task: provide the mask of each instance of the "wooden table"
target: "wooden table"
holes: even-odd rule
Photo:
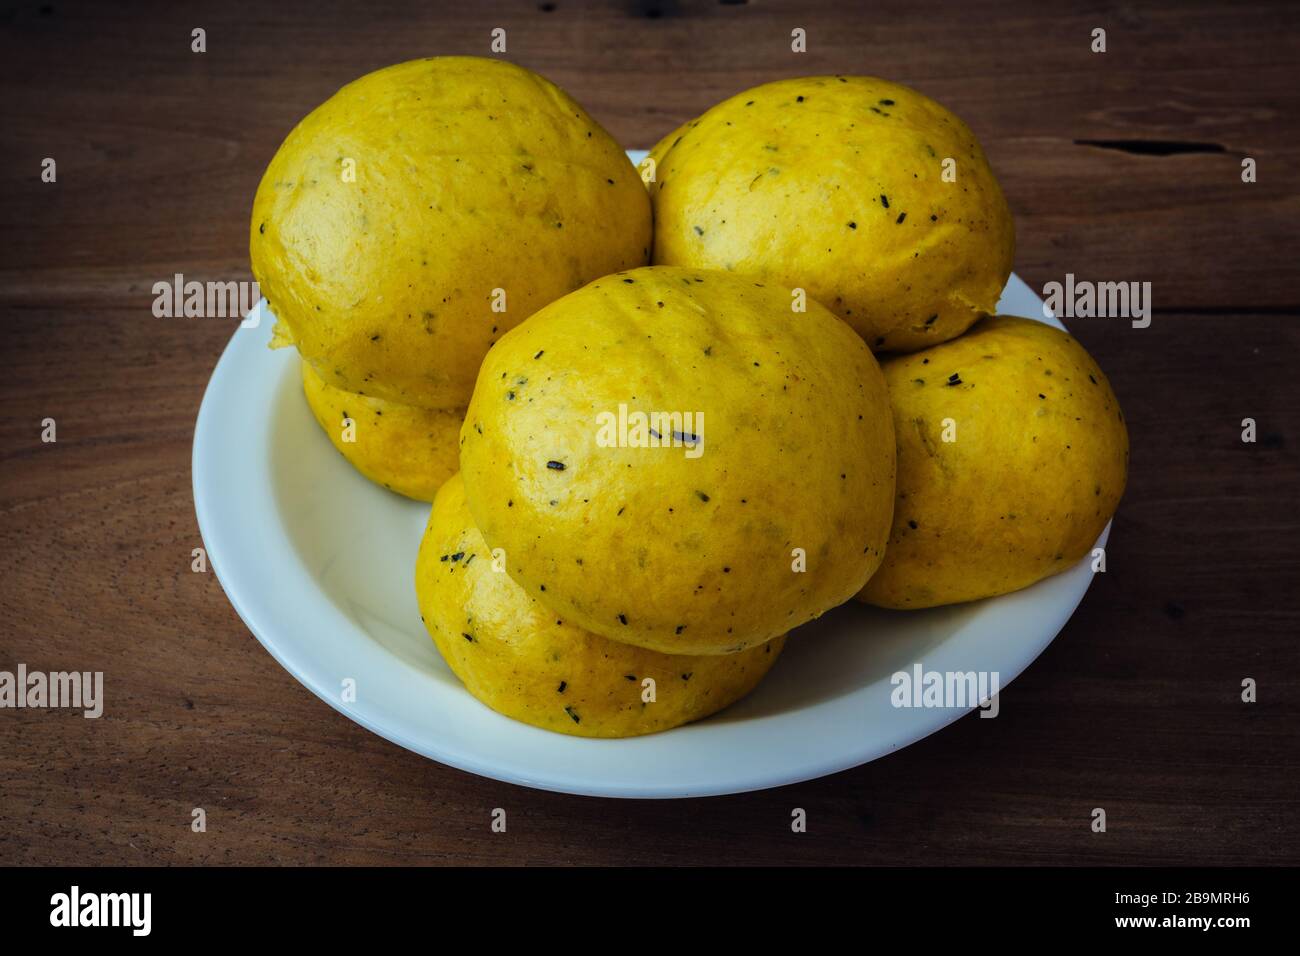
[[[68,711],[0,710],[0,863],[1295,863],[1300,601],[1296,250],[1300,28],[1293,4],[1126,3],[1118,4],[963,2],[948,9],[910,2],[814,3],[422,3],[203,4],[196,10],[56,1],[9,3],[0,14],[5,243],[0,268],[0,668],[105,670],[110,707],[98,722]],[[214,575],[191,573],[191,549],[200,545],[189,478],[193,423],[210,372],[233,328],[227,319],[155,319],[151,284],[180,272],[190,279],[248,279],[247,212],[264,166],[291,125],[346,81],[394,61],[440,53],[485,54],[495,26],[508,29],[508,57],[561,83],[628,147],[641,147],[724,96],[771,78],[833,72],[874,73],[912,84],[955,109],[982,139],[1018,220],[1017,272],[1036,288],[1065,277],[1152,282],[1156,316],[1145,330],[1121,320],[1078,319],[1070,326],[1110,375],[1126,411],[1133,444],[1130,486],[1114,525],[1107,567],[1062,635],[1006,693],[999,720],[966,719],[895,755],[822,781],[729,798],[657,802],[578,799],[481,780],[399,749],[334,712],[275,664],[237,618]],[[509,834],[490,833],[491,808],[508,808]],[[208,832],[191,833],[191,807],[207,808]],[[807,29],[808,53],[790,53],[792,28]],[[1108,833],[1090,832],[1092,808],[1107,809]],[[808,833],[791,833],[791,808],[807,810]],[[1239,700],[1244,677],[1258,681],[1258,703]],[[191,53],[192,28],[206,29],[207,53]],[[57,159],[57,183],[40,181],[43,158]],[[1242,443],[1242,418],[1258,421],[1258,441]],[[57,443],[41,442],[42,419],[57,420]],[[1244,157],[1257,160],[1258,182],[1242,183]],[[1093,28],[1107,30],[1107,52],[1091,52]]]

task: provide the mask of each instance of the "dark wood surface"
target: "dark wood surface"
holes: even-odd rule
[[[98,722],[68,711],[0,710],[0,863],[157,863],[1300,863],[1296,830],[1300,604],[1296,240],[1300,209],[1300,22],[1291,3],[814,3],[311,3],[79,4],[0,4],[3,257],[0,269],[0,668],[105,670],[110,706]],[[442,53],[487,54],[490,28],[507,28],[510,58],[561,83],[628,147],[641,147],[724,96],[772,78],[830,72],[873,73],[912,84],[958,111],[982,139],[1018,220],[1017,272],[1036,288],[1069,272],[1086,279],[1151,281],[1157,315],[1144,331],[1117,320],[1076,320],[1071,327],[1113,379],[1132,432],[1132,477],[1112,534],[1108,564],[1059,638],[1005,693],[999,720],[967,719],[888,758],[820,781],[736,797],[667,802],[598,800],[536,792],[474,777],[398,749],[331,710],[279,667],[244,628],[213,575],[190,572],[190,550],[200,544],[190,489],[192,427],[207,379],[233,328],[228,321],[153,318],[151,284],[178,271],[193,279],[248,279],[246,216],[262,170],[289,127],[347,80],[394,61]],[[789,53],[789,31],[807,29],[809,53]],[[508,834],[490,833],[491,808],[508,809]],[[190,832],[190,809],[207,808],[208,833]],[[791,808],[807,809],[808,833],[790,832]],[[38,178],[45,156],[58,159],[57,185]],[[1240,702],[1242,678],[1258,680],[1258,703]],[[1092,28],[1107,29],[1108,52],[1089,52]],[[1240,441],[1242,418],[1258,420],[1259,442]],[[44,417],[58,420],[58,443],[39,441]],[[1090,811],[1107,809],[1108,833],[1091,833]],[[207,30],[207,53],[189,51],[194,26]],[[1258,160],[1258,183],[1240,181],[1245,156]]]

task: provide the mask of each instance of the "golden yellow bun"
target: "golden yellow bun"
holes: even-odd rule
[[[1027,318],[999,317],[984,320],[961,338],[917,353],[889,358],[882,364],[891,395],[898,441],[897,497],[892,531],[883,564],[859,595],[865,602],[885,607],[914,609],[978,599],[1018,590],[1070,567],[1089,552],[1118,505],[1126,484],[1129,440],[1120,407],[1106,377],[1079,343],[1065,333]]]
[[[461,435],[461,467],[475,521],[491,547],[505,549],[509,575],[565,620],[605,637],[667,653],[732,654],[776,637],[852,597],[879,564],[890,524],[894,490],[894,434],[879,364],[852,330],[815,302],[794,314],[788,292],[722,272],[656,266],[607,276],[545,308],[500,340],[485,359]],[[637,430],[633,417],[670,412],[675,418]]]
[[[328,385],[303,361],[302,370],[304,393],[315,418],[340,453],[367,478],[397,493],[420,500],[431,501],[439,488],[458,468],[458,438],[464,410],[425,409],[343,391]]]
[[[506,716],[552,731],[587,737],[626,737],[665,730],[710,715],[749,693],[769,670],[783,648],[783,636],[742,653],[724,656],[679,656],[663,654],[605,639],[559,619],[502,571],[493,569],[493,556],[474,524],[465,501],[464,484],[459,475],[449,480],[436,497],[416,563],[416,590],[423,620],[443,658],[476,698]]]
[[[483,355],[498,336],[542,306],[600,275],[647,262],[651,230],[647,192],[621,148],[583,109],[552,83],[525,69],[499,60],[447,56],[403,63],[360,77],[313,111],[291,132],[269,165],[254,199],[250,239],[253,272],[278,319],[275,345],[294,344],[330,386],[424,407],[464,407]]]
[[[994,308],[1014,262],[1014,224],[1002,192],[973,133],[956,115],[912,89],[872,77],[825,76],[777,81],[735,95],[669,135],[655,147],[656,181],[650,185],[655,220],[654,263],[734,270],[786,288],[801,287],[853,326],[875,351],[919,349],[955,337]],[[955,182],[943,181],[944,161],[954,160]]]

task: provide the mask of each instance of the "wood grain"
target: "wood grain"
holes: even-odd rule
[[[173,4],[12,3],[0,10],[3,259],[0,268],[0,668],[104,670],[113,705],[98,722],[64,711],[0,711],[0,863],[1300,863],[1296,830],[1300,532],[1295,235],[1300,203],[1296,14],[1289,3],[1005,4],[557,3],[206,4],[182,15]],[[1148,330],[1112,320],[1077,320],[1071,327],[1107,371],[1124,405],[1133,441],[1131,484],[1113,530],[1107,566],[1058,640],[1005,694],[999,720],[967,719],[887,759],[816,782],[737,797],[667,802],[613,801],[544,794],[473,777],[404,752],[336,714],[276,665],[242,626],[213,575],[190,572],[190,549],[199,545],[188,470],[194,420],[207,378],[232,329],[223,319],[154,319],[150,286],[178,271],[197,279],[247,279],[246,217],[260,173],[289,127],[344,82],[391,61],[442,53],[485,53],[491,27],[508,28],[509,57],[560,82],[627,146],[642,146],[724,96],[769,78],[862,71],[905,81],[949,104],[978,132],[1018,218],[1017,271],[1036,288],[1071,271],[1081,278],[1152,281],[1157,314]],[[1198,144],[1203,151],[1154,156],[1139,152],[1151,140]],[[809,53],[789,53],[789,29],[808,30]],[[491,808],[508,809],[509,834],[489,832]],[[1241,678],[1259,681],[1259,703],[1240,703]],[[1092,27],[1108,29],[1108,53],[1089,52]],[[58,184],[39,182],[40,161],[57,158]],[[1105,806],[1110,831],[1091,834],[1089,813]],[[207,30],[208,53],[190,53],[191,27]],[[808,833],[790,833],[791,808],[807,809]],[[208,833],[189,831],[194,806],[208,809]],[[58,420],[58,443],[40,442],[42,418]],[[1242,157],[1258,160],[1259,182],[1241,182]],[[1240,442],[1245,416],[1259,421],[1259,442]],[[1138,143],[1118,150],[1078,141]]]

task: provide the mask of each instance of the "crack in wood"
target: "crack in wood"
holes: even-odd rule
[[[1187,154],[1224,153],[1226,149],[1222,144],[1207,142],[1143,139],[1124,140],[1120,139],[1075,139],[1073,144],[1124,152],[1135,155],[1165,156]]]

